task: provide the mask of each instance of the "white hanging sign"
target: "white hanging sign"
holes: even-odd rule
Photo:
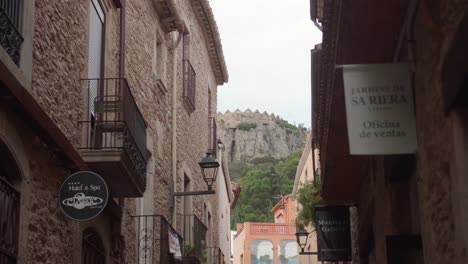
[[[182,257],[180,242],[179,238],[176,232],[174,232],[170,227],[168,230],[169,245],[169,249],[170,253],[174,254],[174,257],[177,259],[183,258]]]
[[[415,153],[417,149],[414,108],[409,66],[405,64],[369,64],[365,65],[343,65],[343,75],[350,153],[356,155],[403,154],[410,154]]]

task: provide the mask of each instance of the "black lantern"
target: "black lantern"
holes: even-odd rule
[[[317,252],[305,252],[304,250],[306,246],[308,241],[309,234],[305,229],[301,229],[295,233],[298,245],[300,246],[301,250],[302,251],[298,254],[301,255],[316,255],[319,253]]]
[[[305,246],[307,245],[308,238],[309,234],[305,229],[301,229],[295,233],[297,241],[301,249],[301,253],[304,253]]]
[[[208,187],[208,191],[211,191],[217,176],[217,172],[220,165],[218,161],[215,160],[212,153],[211,152],[207,152],[205,157],[199,163],[204,180],[206,183]]]

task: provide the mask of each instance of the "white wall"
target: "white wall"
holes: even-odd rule
[[[232,196],[230,187],[230,183],[229,174],[227,166],[227,160],[225,157],[224,149],[223,147],[218,150],[218,160],[220,163],[220,167],[218,171],[217,185],[218,205],[218,213],[219,224],[218,229],[219,247],[224,255],[226,263],[229,263],[230,259],[231,247],[230,212],[230,201]]]

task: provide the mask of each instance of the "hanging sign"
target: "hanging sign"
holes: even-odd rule
[[[351,261],[351,242],[350,221],[349,206],[321,206],[315,208],[316,222],[318,257],[318,261]]]
[[[363,155],[396,154],[411,154],[416,152],[417,146],[416,139],[415,118],[409,65],[405,64],[369,64],[367,65],[343,65],[343,75],[350,154]]]
[[[65,180],[61,187],[59,196],[60,206],[65,214],[70,218],[75,220],[82,221],[91,219],[99,215],[107,205],[109,192],[106,183],[101,176],[95,173],[87,171],[81,171],[83,172],[78,172],[71,175]]]
[[[179,238],[176,232],[170,228],[168,229],[169,245],[169,252],[173,254],[176,259],[181,259],[182,257],[180,242]]]

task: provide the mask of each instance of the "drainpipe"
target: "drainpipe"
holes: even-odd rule
[[[120,0],[121,6],[120,11],[121,9],[120,18],[120,32],[119,61],[119,78],[124,78],[125,72],[125,26],[126,6],[126,0]]]
[[[183,34],[184,30],[183,23],[179,22],[179,26],[177,31],[173,31],[170,33],[171,41],[169,48],[172,50],[172,62],[173,60],[172,69],[172,95],[171,116],[172,138],[171,142],[172,156],[172,191],[176,193],[177,173],[177,110],[177,67],[178,63],[177,58],[177,48],[181,41]],[[176,224],[176,216],[177,208],[174,199],[173,204],[172,224],[175,228]]]
[[[124,78],[125,70],[125,26],[126,4],[126,0],[120,0],[120,21],[119,44],[119,78]],[[117,228],[114,234],[116,241],[120,241],[121,237],[121,234],[123,234],[123,227],[122,223],[126,220],[122,218],[125,217],[121,214],[120,216],[121,218]],[[125,202],[125,198],[118,198],[119,207],[123,209]],[[125,253],[126,252],[122,251],[122,258],[125,258]],[[119,85],[122,86],[124,82],[120,81]],[[123,93],[123,89],[120,89],[120,93]]]
[[[119,40],[119,78],[124,78],[125,62],[125,24],[126,4],[126,0],[120,0],[120,19]],[[124,199],[119,197],[118,202],[119,200],[119,204],[123,209],[124,203]],[[120,90],[121,94],[123,92],[121,88]]]

